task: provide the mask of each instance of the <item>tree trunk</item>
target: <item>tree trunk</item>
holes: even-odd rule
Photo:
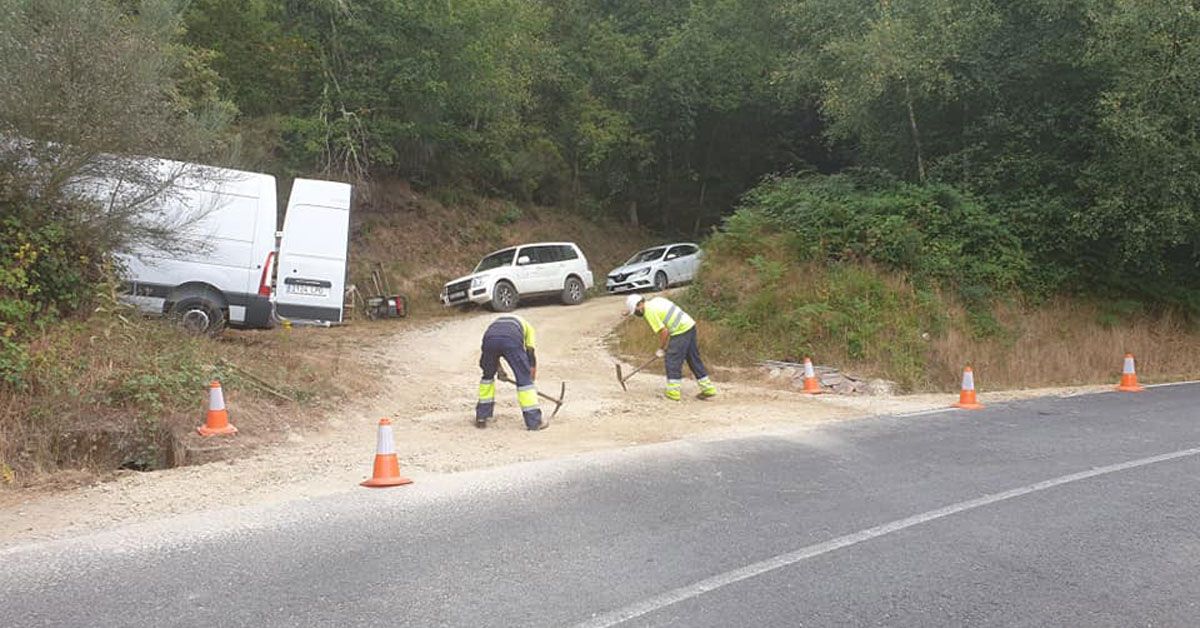
[[[634,227],[639,227],[639,222],[637,208],[637,201],[633,199],[630,203],[628,211],[628,216],[630,224]]]
[[[579,203],[579,185],[580,181],[579,168],[579,160],[577,154],[573,160],[572,189],[572,206],[574,209],[578,209]]]
[[[909,84],[906,78],[901,78],[904,87],[906,103],[912,138],[915,150],[915,155],[918,177],[920,183],[924,184],[926,180],[926,175],[918,126],[914,110],[913,101],[910,89]]]
[[[669,226],[669,214],[672,201],[672,185],[674,169],[673,156],[673,151],[668,147],[668,160],[666,178],[666,192],[664,201],[661,208],[661,226],[665,231]]]

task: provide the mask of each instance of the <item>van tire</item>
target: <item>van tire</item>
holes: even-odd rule
[[[493,294],[491,302],[491,308],[497,312],[509,312],[516,308],[519,301],[519,295],[514,286],[510,283],[506,281],[500,281],[493,287]]]
[[[655,274],[653,286],[656,291],[661,292],[666,290],[669,286],[668,278],[665,272],[660,270]]]
[[[563,304],[568,305],[577,305],[583,302],[585,295],[585,288],[583,282],[578,278],[572,275],[567,278],[565,282],[561,297]]]
[[[219,296],[211,290],[197,287],[187,287],[180,290],[169,305],[168,318],[174,323],[186,330],[199,335],[216,336],[223,331],[227,323],[226,311]]]

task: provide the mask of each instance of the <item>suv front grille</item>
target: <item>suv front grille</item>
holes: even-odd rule
[[[470,279],[466,281],[458,282],[447,286],[446,289],[447,294],[452,294],[456,292],[464,292],[468,290],[471,284]]]

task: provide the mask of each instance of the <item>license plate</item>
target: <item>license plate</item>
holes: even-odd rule
[[[450,293],[448,296],[449,300],[455,300],[466,297],[466,291],[460,291],[458,292]]]
[[[324,286],[312,285],[290,283],[286,285],[286,293],[289,294],[302,296],[325,297],[329,296],[329,288]]]

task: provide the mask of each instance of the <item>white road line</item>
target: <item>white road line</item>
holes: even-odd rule
[[[820,555],[955,514],[1074,482],[1200,454],[1200,447],[1160,455],[1092,469],[961,502],[906,518],[894,521],[780,555],[705,579],[664,593],[577,624],[577,628],[609,628],[725,586],[755,577]]]
[[[1153,384],[1144,385],[1145,388],[1158,388],[1178,386],[1197,384],[1200,383],[1200,380],[1192,380],[1188,381],[1184,381]]]
[[[954,412],[961,411],[957,408],[949,407],[943,407],[941,408],[936,408],[898,413],[887,415],[880,415],[880,418],[892,417],[901,418],[905,418],[923,416],[935,414]]]

